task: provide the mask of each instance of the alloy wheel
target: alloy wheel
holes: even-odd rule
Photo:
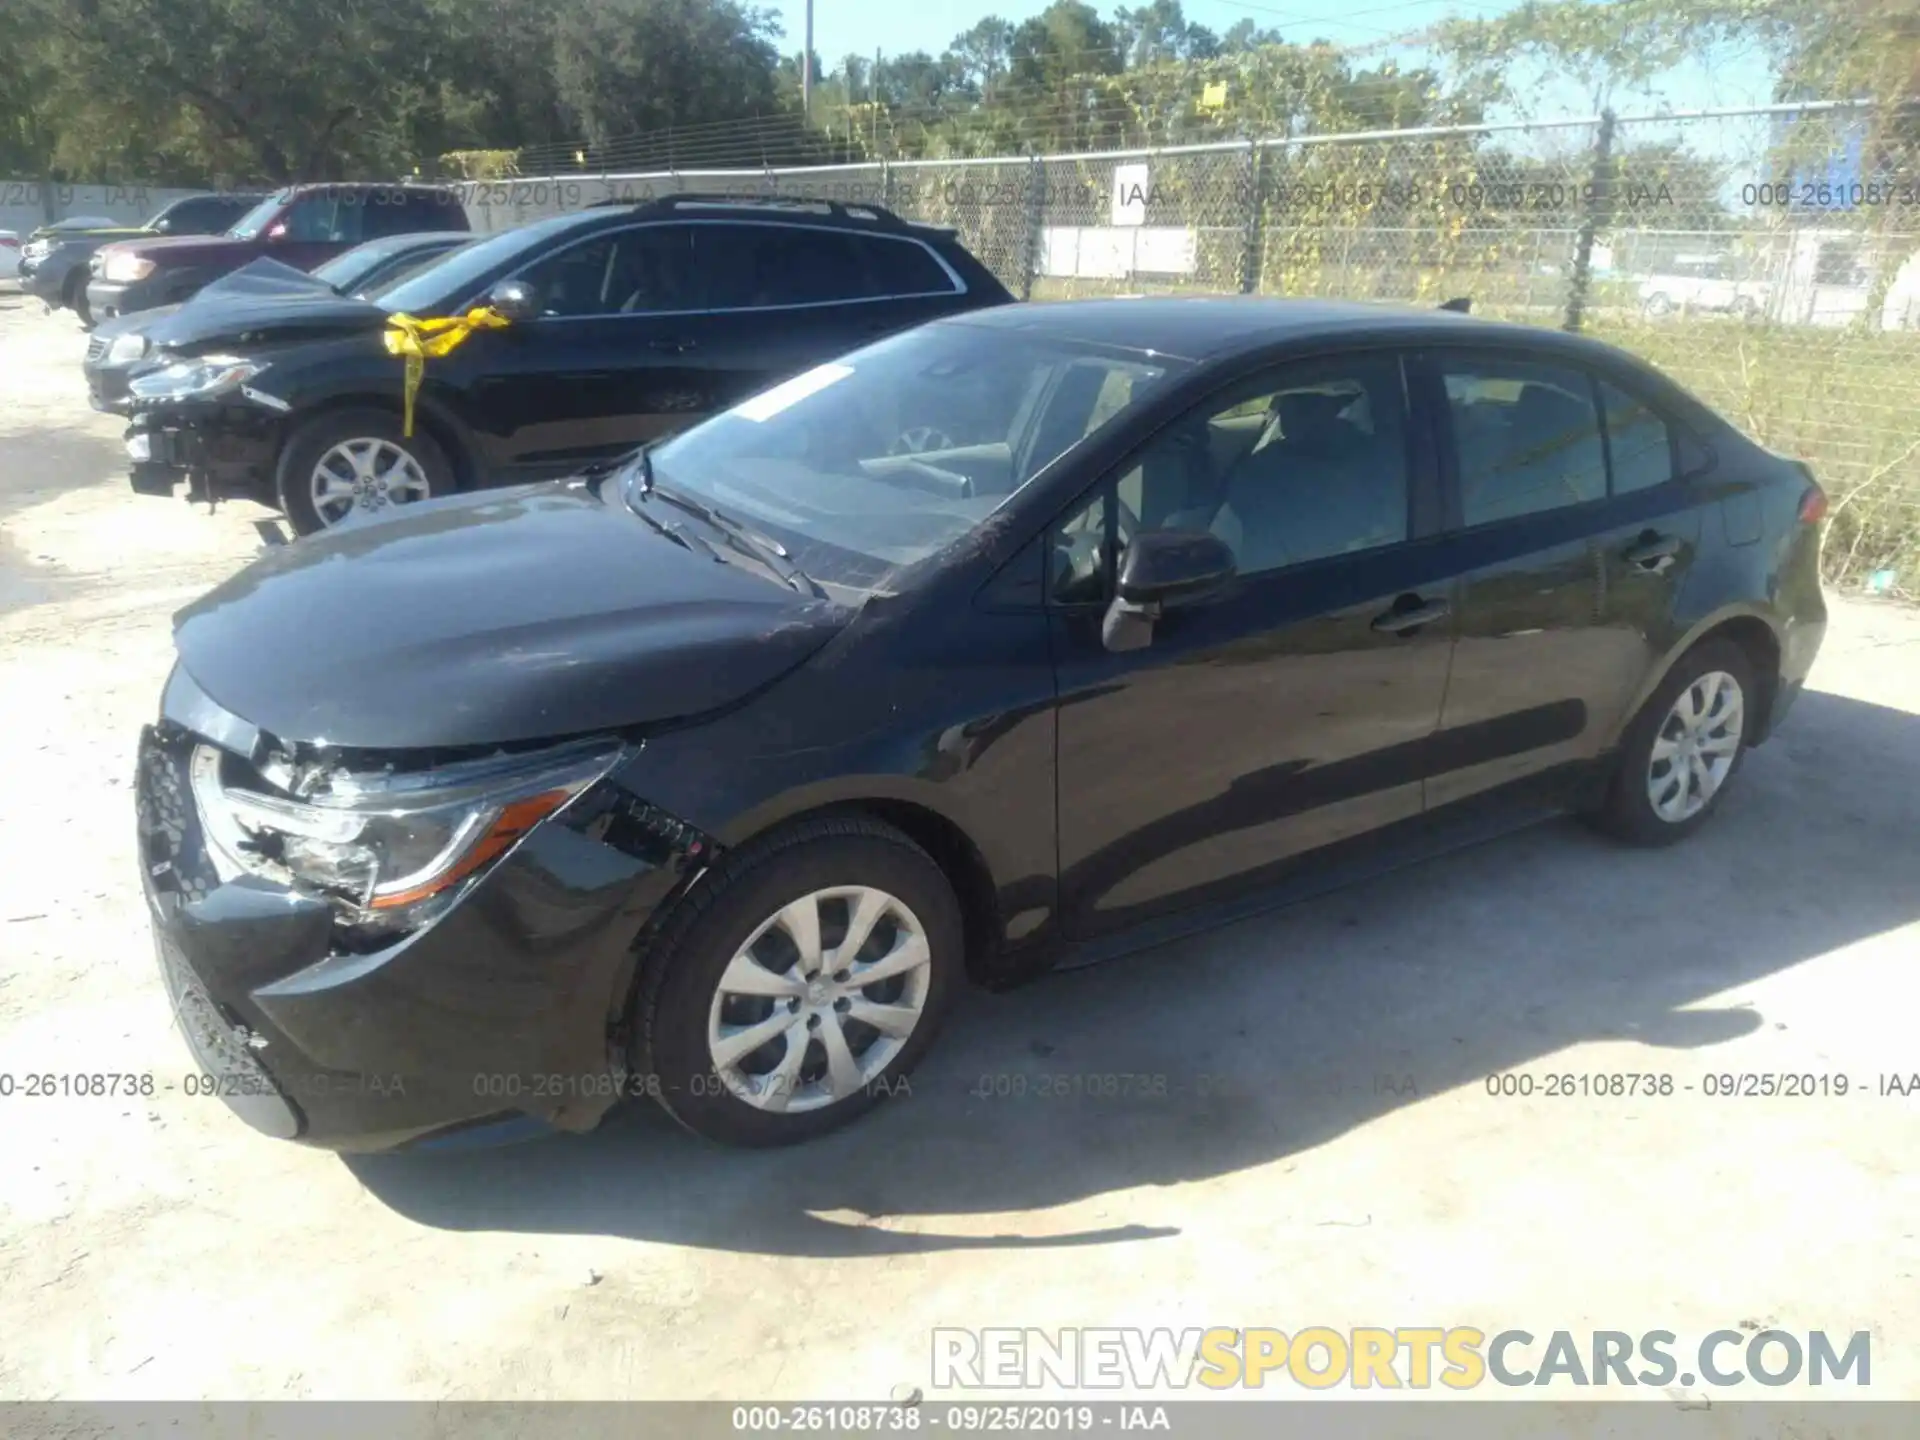
[[[923,1017],[931,981],[931,951],[924,925],[901,900],[876,888],[853,886],[816,890],[795,899],[761,923],[735,953],[720,979],[710,1006],[707,1041],[714,1073],[732,1095],[759,1110],[789,1113],[823,1109],[877,1082],[904,1047]]]
[[[1702,812],[1723,785],[1738,756],[1744,725],[1744,698],[1740,684],[1733,675],[1717,670],[1700,675],[1681,691],[1656,734],[1651,750],[1647,778],[1647,794],[1654,813],[1662,820],[1677,825]]]
[[[310,497],[321,524],[329,529],[384,514],[391,506],[431,497],[431,484],[418,459],[394,442],[379,438],[358,438],[341,441],[322,454],[310,477]]]

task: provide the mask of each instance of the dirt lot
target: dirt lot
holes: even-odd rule
[[[1879,1076],[1920,1071],[1913,1029],[1920,928],[1920,615],[1841,603],[1809,692],[1778,741],[1755,754],[1717,823],[1669,853],[1626,852],[1560,823],[1197,940],[966,1005],[905,1101],[831,1141],[772,1155],[716,1151],[636,1107],[594,1134],[475,1154],[354,1161],[266,1140],[180,1084],[188,1069],[153,963],[135,873],[129,781],[137,726],[152,713],[169,659],[168,614],[258,549],[251,506],[206,513],[125,490],[116,425],[85,408],[75,325],[0,293],[0,1071],[152,1074],[152,1098],[0,1098],[0,1396],[47,1398],[879,1397],[928,1380],[934,1326],[1361,1325],[1705,1332],[1732,1326],[1873,1333],[1872,1395],[1920,1399],[1920,1099],[1879,1095]],[[1491,1097],[1489,1074],[1670,1073],[1673,1095],[1624,1099]],[[1847,1098],[1707,1098],[1703,1076],[1773,1071],[1850,1077]],[[1166,1097],[1041,1098],[1042,1076],[1166,1075]],[[1026,1098],[980,1098],[980,1076],[1025,1076]],[[345,613],[313,624],[378,624]]]

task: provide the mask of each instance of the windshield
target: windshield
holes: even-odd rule
[[[686,495],[781,542],[804,571],[821,583],[865,590],[977,528],[1046,465],[1155,390],[1175,362],[959,323],[926,327],[880,342],[765,391],[650,451],[654,484],[664,493]]]
[[[413,278],[427,268],[438,266],[441,262],[471,246],[474,242],[439,249],[433,249],[406,256],[392,263],[392,267],[362,280],[354,286],[351,293],[357,298],[378,302],[390,291]]]
[[[231,237],[247,239],[255,238],[285,203],[287,192],[281,192],[261,201],[234,223],[226,233]]]
[[[540,253],[548,236],[575,228],[582,218],[577,213],[534,222],[476,242],[456,256],[440,257],[447,262],[416,274],[410,280],[380,294],[378,303],[396,313],[429,313],[466,298],[495,271],[525,256]]]
[[[347,251],[315,268],[310,274],[343,293],[357,293],[369,277],[377,277],[380,288],[384,288],[404,276],[413,274],[428,261],[441,258],[454,247],[451,236],[448,244],[420,247],[412,254],[405,253],[417,244],[412,237],[371,241]]]

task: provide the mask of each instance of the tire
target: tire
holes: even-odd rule
[[[81,269],[66,284],[66,304],[76,315],[83,330],[89,331],[95,327],[86,293],[87,270]]]
[[[407,503],[398,488],[374,490],[348,510],[323,515],[313,495],[314,474],[323,459],[339,447],[372,441],[403,453],[418,468],[428,496],[444,496],[457,488],[453,469],[442,448],[417,424],[412,438],[403,437],[401,416],[388,411],[369,407],[327,411],[298,428],[282,448],[275,475],[276,500],[298,535],[306,536],[353,519],[390,515],[396,506]],[[361,451],[378,459],[386,451]],[[405,493],[411,498],[423,498],[410,489]],[[414,485],[412,478],[403,475],[406,484]]]
[[[1617,764],[1602,804],[1587,817],[1597,828],[1619,840],[1643,846],[1664,846],[1686,838],[1703,826],[1718,807],[1737,774],[1755,716],[1758,695],[1752,663],[1745,649],[1728,640],[1707,640],[1682,657],[1629,726],[1622,738]],[[1676,703],[1701,680],[1715,674],[1730,678],[1738,688],[1740,704],[1738,723],[1707,732],[1710,744],[1723,748],[1727,734],[1738,728],[1725,772],[1719,774],[1703,804],[1689,813],[1663,815],[1654,802],[1654,747],[1672,727]],[[1687,781],[1688,804],[1701,788],[1697,779]],[[1662,773],[1672,778],[1676,761],[1667,760]],[[1709,768],[1716,757],[1702,748]]]
[[[963,971],[963,930],[959,904],[945,875],[927,853],[896,829],[861,815],[811,819],[771,834],[722,859],[668,918],[643,964],[634,1006],[632,1072],[677,1121],[700,1136],[731,1145],[761,1147],[800,1142],[842,1127],[896,1092],[934,1041]],[[834,1000],[823,972],[820,994],[790,996],[719,992],[750,940],[767,975],[782,984],[807,968],[789,930],[776,923],[784,910],[836,887],[862,887],[896,901],[925,943],[925,964]],[[914,935],[891,909],[871,927],[862,964],[908,956]],[[823,957],[830,957],[852,913],[850,898],[814,902]],[[869,1059],[875,1068],[831,1096],[826,1020],[856,1068]],[[847,1013],[845,1029],[834,1017],[856,1007],[895,1018],[916,1007],[919,1017],[898,1041]],[[757,1028],[769,1038],[724,1070],[715,1049]],[[781,1066],[795,1059],[790,1080]]]
[[[1648,297],[1643,305],[1643,311],[1648,316],[1658,318],[1670,314],[1675,307],[1671,298],[1662,292]]]

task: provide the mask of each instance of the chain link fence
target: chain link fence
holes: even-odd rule
[[[1142,293],[1299,295],[1429,305],[1466,295],[1478,315],[1585,331],[1656,363],[1770,448],[1811,462],[1834,499],[1826,556],[1829,581],[1920,593],[1920,116],[1840,101],[1749,109],[1236,140],[1176,148],[808,166],[525,175],[538,156],[522,155],[515,179],[462,185],[474,229],[490,233],[601,202],[643,200],[680,191],[784,195],[883,205],[909,218],[949,226],[1018,295],[1031,301]]]

